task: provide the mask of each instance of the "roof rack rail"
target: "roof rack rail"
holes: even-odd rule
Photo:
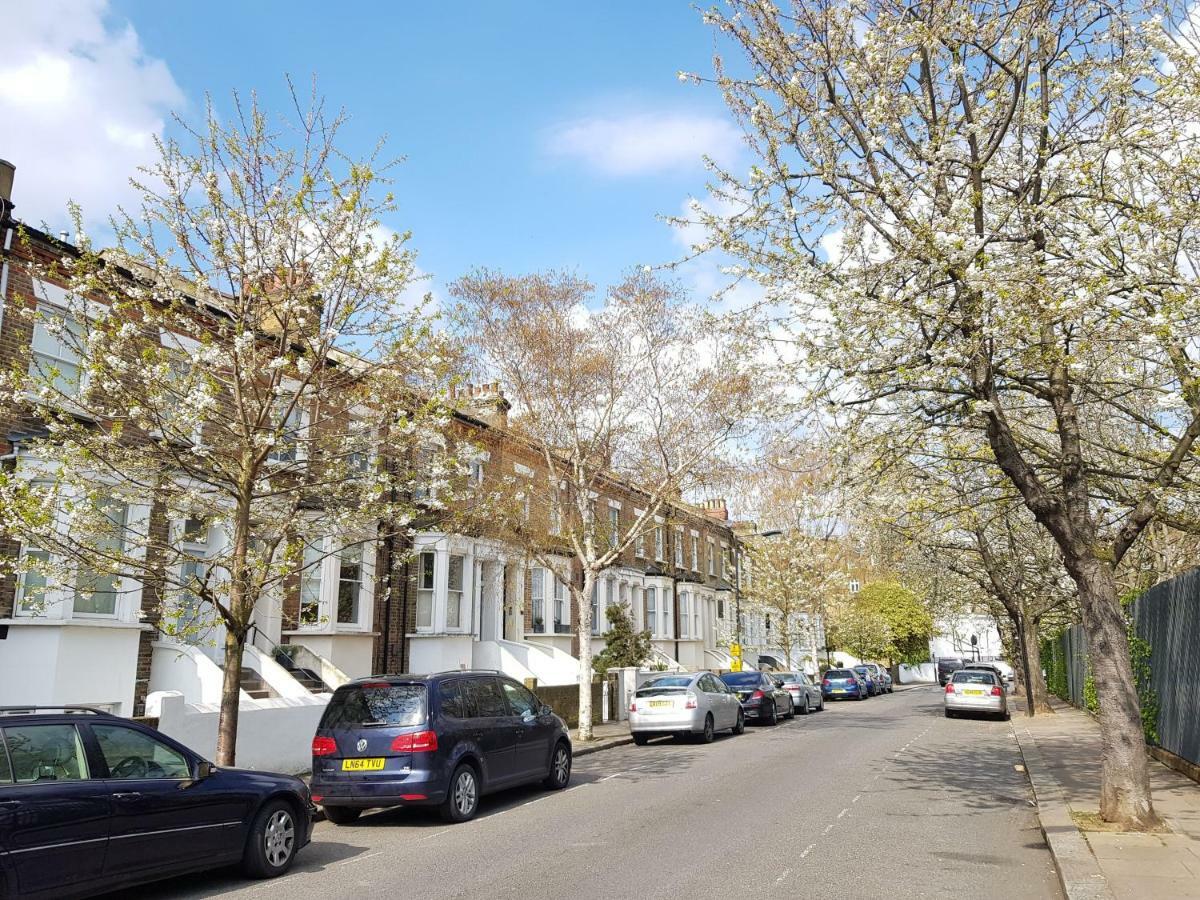
[[[40,711],[50,711],[81,712],[106,717],[116,717],[109,711],[86,705],[63,704],[60,705],[0,706],[0,716],[21,715],[35,714]]]

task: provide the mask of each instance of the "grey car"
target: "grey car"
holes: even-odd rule
[[[824,710],[824,699],[820,687],[813,684],[803,672],[794,672],[772,672],[772,677],[791,695],[794,707],[799,714],[804,715],[810,712]]]
[[[636,744],[643,745],[654,736],[672,734],[679,738],[692,735],[707,743],[712,741],[716,731],[728,730],[735,734],[743,734],[745,725],[744,715],[737,695],[710,672],[695,673],[674,673],[653,678],[637,689],[629,710],[630,731]]]
[[[963,714],[988,714],[1007,720],[1009,713],[1007,695],[1000,677],[990,670],[982,668],[966,668],[953,673],[945,688],[944,705],[946,719]]]

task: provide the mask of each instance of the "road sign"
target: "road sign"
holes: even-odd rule
[[[729,656],[736,658],[740,658],[742,654],[742,649],[740,645],[736,643],[730,644]]]
[[[731,662],[730,670],[734,672],[739,672],[743,670],[743,665],[741,659],[737,657],[734,657]]]

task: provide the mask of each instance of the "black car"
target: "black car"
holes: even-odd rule
[[[312,799],[323,806],[326,817],[335,824],[353,823],[364,809],[397,806],[437,806],[447,821],[462,822],[475,816],[481,794],[540,780],[547,789],[565,789],[571,775],[572,751],[566,724],[524,686],[496,672],[456,671],[439,674],[376,676],[351,682],[336,690],[320,722],[312,746]]]
[[[942,657],[937,660],[937,672],[939,685],[944,687],[949,681],[955,671],[959,671],[965,667],[965,663],[962,658],[954,657]]]
[[[0,708],[0,897],[80,897],[238,862],[252,877],[272,877],[285,873],[312,834],[312,810],[308,788],[298,778],[215,766],[185,747],[148,726],[85,707]]]
[[[792,718],[796,714],[791,694],[767,673],[752,671],[723,673],[719,678],[738,696],[746,720],[766,721],[773,725],[781,718]]]

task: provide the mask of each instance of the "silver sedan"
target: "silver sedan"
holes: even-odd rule
[[[964,669],[953,673],[945,688],[944,701],[946,718],[952,718],[961,713],[979,713],[995,715],[1001,718],[1008,718],[1007,693],[1000,677],[992,671],[981,669]]]
[[[656,677],[642,685],[636,692],[629,709],[630,728],[635,744],[643,745],[653,736],[671,733],[678,737],[695,735],[705,742],[712,742],[715,731],[728,730],[737,735],[744,732],[744,717],[738,698],[725,684],[710,673],[675,673]]]

